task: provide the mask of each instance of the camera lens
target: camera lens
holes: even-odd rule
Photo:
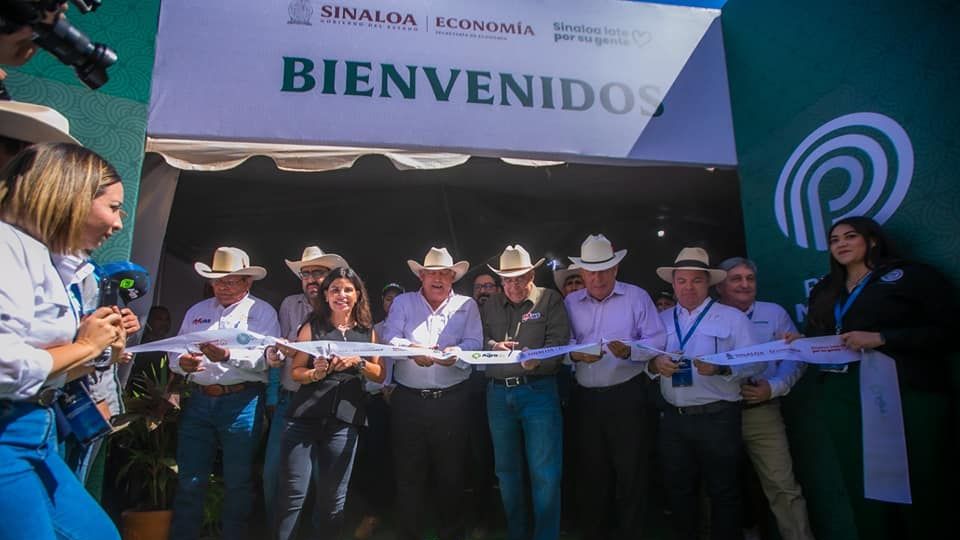
[[[60,17],[54,25],[37,25],[37,36],[34,41],[59,59],[63,63],[74,67],[80,80],[92,89],[97,89],[108,81],[106,70],[118,60],[115,52],[104,44],[92,43],[89,38],[75,27],[65,18]]]

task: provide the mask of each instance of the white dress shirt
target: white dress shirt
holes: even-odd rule
[[[222,306],[215,297],[204,300],[191,307],[186,313],[178,335],[195,332],[220,329],[235,329],[246,330],[273,337],[280,337],[280,329],[276,311],[267,303],[247,293],[243,299],[227,307]],[[189,376],[188,381],[203,385],[219,384],[228,385],[246,382],[267,382],[266,362],[262,350],[230,349],[229,360],[222,362],[211,362],[205,356],[199,365],[205,370],[188,374],[179,367],[180,354],[175,352],[167,353],[170,359],[170,369],[176,373]]]
[[[308,298],[304,293],[287,296],[281,303],[279,314],[279,320],[281,336],[290,341],[297,341],[299,329],[309,316],[313,309]],[[301,385],[292,379],[292,357],[286,359],[282,368],[275,368],[280,370],[280,383],[286,391],[296,392]]]
[[[687,357],[692,358],[733,350],[755,344],[751,322],[741,310],[715,302],[690,337],[682,351]],[[722,400],[736,402],[741,401],[740,382],[761,372],[765,366],[764,362],[731,366],[731,374],[724,376],[701,376],[691,362],[693,385],[685,387],[672,387],[672,377],[659,377],[662,394],[668,403],[677,407],[695,406]],[[708,298],[691,312],[678,305],[659,314],[667,332],[666,351],[671,352],[681,352],[680,341],[674,320],[674,312],[678,316],[680,331],[685,335],[712,300]]]
[[[78,316],[73,308],[63,281],[51,260],[51,254],[45,245],[22,231],[4,222],[0,222],[0,342],[0,399],[23,400],[34,396],[44,387],[59,387],[65,382],[65,374],[47,381],[53,366],[52,356],[45,349],[72,343],[78,326]]]
[[[616,281],[611,294],[602,300],[596,300],[584,289],[572,292],[565,299],[571,330],[571,344],[580,344],[606,342],[614,340],[637,340],[648,346],[663,350],[665,342],[664,325],[649,294],[640,287]],[[593,388],[607,387],[626,382],[644,371],[647,364],[646,360],[638,361],[639,349],[631,347],[631,359],[619,359],[605,348],[602,359],[591,363],[577,363],[575,373],[576,380],[581,386]]]
[[[798,333],[796,327],[785,310],[780,306],[774,303],[757,301],[746,312],[747,317],[751,320],[755,342],[759,344],[781,339],[787,332]],[[792,387],[802,376],[807,366],[804,362],[784,361],[768,362],[766,368],[758,377],[768,380],[772,392],[771,399],[787,395]]]
[[[382,341],[395,346],[407,346],[413,343],[428,347],[437,346],[441,351],[451,346],[463,350],[482,350],[482,326],[477,304],[472,298],[451,292],[445,301],[434,311],[419,290],[398,295],[394,300],[387,318],[384,322]],[[401,385],[418,389],[439,389],[449,387],[469,379],[472,366],[458,359],[454,365],[449,367],[435,364],[428,367],[421,367],[411,359],[403,359],[394,363],[393,380]]]

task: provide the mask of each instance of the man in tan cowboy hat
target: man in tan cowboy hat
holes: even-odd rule
[[[565,268],[559,268],[553,271],[554,282],[557,288],[564,297],[577,290],[583,289],[585,285],[581,274],[581,270],[577,264],[572,264]]]
[[[179,471],[170,537],[181,539],[199,538],[203,520],[205,492],[218,447],[222,448],[225,490],[222,533],[225,538],[247,538],[254,501],[253,464],[258,445],[267,372],[266,358],[260,352],[220,347],[212,343],[199,345],[199,351],[182,354],[169,352],[171,371],[186,376],[189,386],[179,419],[177,459]],[[247,330],[274,337],[281,336],[277,315],[272,306],[248,293],[253,282],[266,276],[265,268],[250,265],[248,254],[235,246],[216,248],[211,266],[199,262],[195,263],[195,271],[210,282],[215,295],[192,306],[185,315],[179,334],[228,328]]]
[[[487,407],[490,432],[493,440],[496,471],[507,522],[508,538],[542,540],[557,539],[560,533],[561,481],[563,458],[562,418],[556,378],[561,357],[542,360],[529,360],[520,364],[487,366],[486,375],[490,382],[487,388]],[[510,350],[533,349],[564,345],[569,342],[570,328],[562,297],[558,292],[534,285],[535,270],[544,262],[543,257],[533,264],[529,254],[520,244],[506,247],[500,256],[499,268],[489,267],[502,278],[504,292],[491,297],[481,308],[485,348],[492,350]],[[533,504],[533,519],[531,524],[525,501],[529,496]],[[526,494],[525,462],[530,474],[530,494]]]
[[[21,150],[31,144],[42,142],[59,142],[81,144],[69,134],[69,121],[55,110],[44,106],[28,103],[9,101],[0,101],[0,170],[15,155]]]
[[[291,364],[285,361],[282,353],[272,347],[267,349],[267,359],[270,366],[266,398],[266,405],[270,422],[263,468],[263,486],[267,523],[272,523],[280,457],[280,443],[283,427],[283,420],[289,400],[299,387],[290,374]],[[282,301],[279,311],[280,336],[294,342],[300,327],[312,311],[314,302],[319,297],[320,283],[333,268],[350,266],[340,255],[325,252],[316,245],[304,247],[299,260],[285,260],[287,267],[300,279],[302,292],[288,296]]]
[[[661,350],[665,341],[665,331],[649,294],[642,288],[616,280],[619,264],[627,254],[626,250],[614,251],[610,241],[601,234],[589,236],[582,244],[580,257],[570,257],[571,262],[580,266],[585,288],[567,295],[565,302],[571,325],[572,344],[603,343],[601,354],[571,353],[570,357],[576,364],[575,376],[578,383],[573,399],[577,430],[577,493],[580,497],[581,527],[584,540],[604,540],[612,538],[640,538],[649,477],[648,452],[653,415],[648,398],[649,379],[644,373],[646,359],[624,341],[633,340]],[[609,518],[612,508],[615,519]]]
[[[727,272],[710,267],[708,252],[695,246],[682,249],[672,266],[659,267],[656,271],[660,278],[672,284],[678,302],[676,306],[659,314],[668,333],[666,351],[683,353],[683,359],[676,361],[665,355],[654,357],[647,369],[659,379],[661,392],[666,402],[661,418],[658,442],[666,489],[672,511],[673,527],[677,538],[695,539],[699,528],[697,517],[699,488],[703,477],[711,503],[711,532],[713,538],[742,538],[741,528],[739,462],[742,447],[740,393],[740,383],[763,370],[763,364],[751,364],[731,367],[714,365],[698,360],[699,356],[724,352],[754,344],[750,322],[740,310],[718,303],[708,296],[709,287],[724,280]]]
[[[423,515],[427,509],[435,509],[439,540],[463,539],[464,535],[464,488],[468,448],[465,422],[468,404],[467,382],[472,367],[453,356],[444,360],[433,360],[427,356],[396,361],[392,377],[397,386],[392,396],[392,440],[395,462],[398,538],[405,540],[419,540],[423,533]],[[467,272],[470,263],[463,261],[455,263],[446,248],[433,247],[426,255],[422,264],[412,260],[407,261],[408,267],[420,279],[422,286],[418,291],[401,294],[395,298],[385,322],[383,340],[393,345],[430,347],[443,351],[482,349],[482,327],[476,302],[470,297],[454,293],[451,286]],[[433,496],[427,496],[427,480],[432,469],[438,488]]]

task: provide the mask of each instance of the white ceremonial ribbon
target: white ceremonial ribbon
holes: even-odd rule
[[[274,338],[249,331],[237,329],[219,329],[213,330],[189,333],[126,348],[126,352],[133,353],[163,351],[185,353],[198,350],[200,344],[211,343],[221,348],[240,349],[261,349],[276,342]]]
[[[845,364],[860,361],[860,355],[855,351],[851,350],[845,346],[839,336],[830,335],[819,337],[797,339],[788,345],[784,340],[779,340],[734,350],[727,352],[703,356],[699,359],[712,364],[732,366],[748,363],[783,360],[790,361],[801,361],[811,364]]]
[[[865,498],[895,503],[912,504],[906,443],[901,401],[895,360],[877,351],[864,352],[860,368],[860,385],[863,432],[864,492]]]
[[[864,498],[909,505],[912,501],[909,478],[909,471],[900,393],[895,361],[879,351],[857,352],[846,347],[838,335],[818,337],[798,339],[788,344],[781,340],[702,357],[703,361],[720,365],[737,365],[747,363],[778,360],[801,361],[811,364],[845,364],[861,361],[860,381],[863,453]]]

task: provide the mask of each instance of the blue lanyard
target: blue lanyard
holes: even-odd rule
[[[837,300],[834,307],[835,322],[836,334],[839,335],[842,331],[842,319],[849,310],[854,302],[860,294],[867,284],[872,272],[868,272],[860,281],[843,304],[840,299]]]
[[[683,351],[687,343],[692,336],[699,325],[716,300],[712,299],[697,318],[693,324],[689,329],[685,336],[681,331],[679,321],[678,312],[681,307],[677,305],[674,311],[674,317],[675,327],[681,351]]]

